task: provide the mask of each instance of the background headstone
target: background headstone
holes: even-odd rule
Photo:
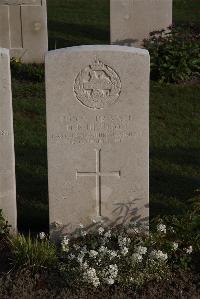
[[[131,220],[146,221],[148,217],[148,171],[149,157],[148,153],[149,145],[148,141],[149,117],[149,56],[147,50],[118,46],[80,46],[52,51],[47,54],[46,59],[47,123],[48,133],[48,167],[50,210],[50,223],[53,232],[57,225],[57,229],[72,230],[80,223],[87,225],[93,220],[105,219],[109,224],[124,223]]]
[[[111,44],[115,44],[131,46],[141,46],[144,39],[148,38],[150,32],[159,30],[166,29],[172,24],[172,0],[110,0],[110,13],[111,35]]]
[[[14,230],[18,229],[17,228],[17,221],[16,198],[15,168],[14,146],[13,125],[12,98],[11,89],[10,66],[10,61],[9,50],[0,48],[0,209],[2,209],[5,217]]]
[[[28,63],[40,63],[44,62],[44,56],[48,49],[47,17],[46,4],[46,0],[0,0],[0,47],[10,48],[10,57],[21,58],[23,62]]]

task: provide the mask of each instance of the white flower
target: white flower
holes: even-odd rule
[[[88,267],[88,263],[86,261],[82,264],[82,267],[85,271]]]
[[[131,241],[130,238],[122,237],[124,236],[119,236],[118,239],[118,243],[120,247],[128,247]]]
[[[42,240],[46,238],[46,234],[44,232],[40,232],[39,234],[39,238]]]
[[[94,268],[90,268],[86,270],[83,276],[86,281],[93,284],[93,286],[97,287],[100,283],[99,278],[97,277],[96,270]]]
[[[107,238],[110,238],[111,236],[111,231],[109,230],[103,235]]]
[[[84,237],[85,236],[87,235],[87,232],[83,230],[80,232],[80,235]]]
[[[99,252],[105,254],[107,251],[108,250],[107,247],[103,246],[102,245],[99,249]]]
[[[143,255],[147,253],[147,247],[142,246],[138,246],[136,252],[141,255]]]
[[[117,277],[118,273],[118,266],[115,264],[110,264],[108,268],[104,269],[103,274],[102,272],[105,282],[109,284],[114,284],[114,279]]]
[[[114,280],[113,278],[107,278],[104,280],[108,283],[106,284],[113,285],[115,281]]]
[[[68,247],[69,241],[69,239],[65,236],[64,236],[62,241],[61,242],[62,251],[64,252],[68,252],[69,250],[69,245]]]
[[[98,252],[94,250],[90,250],[89,255],[90,257],[95,258],[98,254]]]
[[[83,262],[84,255],[80,254],[77,256],[77,260],[81,265]]]
[[[151,257],[154,259],[161,260],[161,261],[165,261],[169,258],[168,257],[167,253],[163,253],[161,250],[155,251],[157,250],[153,250],[151,253]]]
[[[160,223],[157,227],[157,231],[159,232],[166,233],[166,225],[165,225],[161,223],[161,225]]]
[[[81,223],[80,222],[79,226],[82,230],[84,227],[85,226]]]
[[[191,254],[193,252],[193,248],[194,247],[190,246],[186,249],[186,253],[189,254]]]
[[[104,228],[103,227],[99,227],[98,231],[100,236],[101,235],[102,235],[104,231]]]
[[[135,254],[132,254],[132,260],[136,262],[141,262],[143,258],[141,254],[137,253],[133,253]]]
[[[84,245],[81,250],[82,254],[85,254],[87,251],[87,247],[88,246]]]
[[[68,245],[70,240],[69,239],[69,238],[65,237],[67,236],[64,236],[62,242],[63,243],[66,245]]]
[[[117,257],[117,252],[113,250],[109,250],[107,251],[110,256],[110,260],[116,257]]]
[[[73,247],[75,250],[79,250],[80,248],[80,246],[76,244],[74,244]]]
[[[124,256],[127,255],[128,251],[128,248],[127,247],[123,247],[121,250],[121,254]]]
[[[175,242],[171,244],[173,245],[172,246],[173,250],[177,251],[175,250],[177,250],[179,245],[177,245],[179,244]]]

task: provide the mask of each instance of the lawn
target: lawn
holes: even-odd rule
[[[194,197],[196,189],[200,188],[200,128],[200,86],[196,85],[159,84],[151,81],[150,112],[150,210],[151,218],[161,214],[172,214],[185,213],[190,205],[189,199]],[[45,106],[45,95],[44,78],[40,80],[29,78],[22,80],[13,72],[13,95],[16,167],[18,214],[19,229],[37,231],[48,229],[48,197],[46,131]],[[49,44],[51,49],[82,44],[104,44],[109,42],[109,0],[48,0],[48,7]],[[198,14],[200,10],[200,3],[196,0],[175,0],[174,5],[174,22],[193,22],[199,26]]]

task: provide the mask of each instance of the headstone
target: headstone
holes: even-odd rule
[[[142,46],[144,39],[149,38],[149,33],[155,31],[166,29],[172,24],[172,0],[110,0],[110,12],[111,34],[111,44],[115,44],[131,46]]]
[[[21,58],[22,62],[29,63],[40,63],[44,62],[44,56],[48,49],[47,17],[46,6],[46,0],[0,0],[0,47],[2,47],[10,49],[10,56],[16,58]]]
[[[12,225],[13,230],[16,230],[17,226],[16,194],[15,173],[14,143],[13,130],[13,124],[12,101],[11,89],[10,66],[10,61],[9,50],[0,48],[0,208],[3,212],[3,214],[10,225]]]
[[[47,126],[48,130],[48,166],[51,233],[61,230],[65,232],[74,230],[80,222],[86,226],[90,224],[92,219],[97,221],[101,219],[111,225],[136,220],[140,222],[148,221],[148,163],[149,95],[149,56],[146,50],[120,46],[81,46],[51,51],[46,55]]]

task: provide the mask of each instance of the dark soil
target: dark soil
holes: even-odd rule
[[[27,271],[21,271],[21,272],[4,275],[3,279],[0,283],[0,299],[19,299],[17,298],[26,299],[37,298],[46,299],[44,298],[67,299],[105,299],[109,298],[114,299],[127,299],[131,298],[142,299],[163,299],[167,298],[174,299],[172,298],[183,299],[195,299],[200,298],[200,274],[188,272],[178,272],[173,274],[170,279],[157,282],[150,282],[141,289],[129,288],[121,288],[116,286],[112,287],[103,287],[96,289],[92,287],[83,288],[79,288],[75,285],[71,288],[64,286],[61,287],[62,283],[59,279],[59,277],[54,275],[38,275],[34,277]]]

